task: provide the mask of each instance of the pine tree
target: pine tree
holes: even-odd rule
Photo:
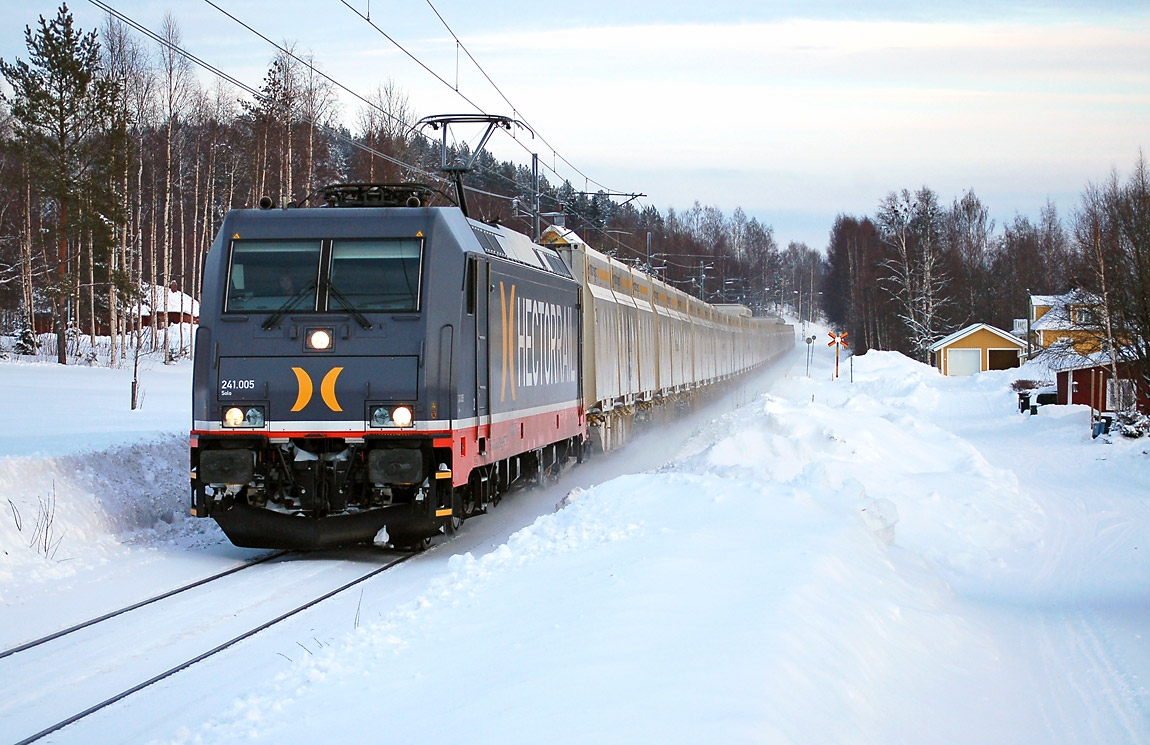
[[[75,248],[79,246],[83,220],[77,219],[83,203],[106,205],[99,173],[108,153],[99,136],[109,122],[116,83],[99,77],[99,48],[95,32],[85,34],[74,27],[72,15],[64,4],[51,22],[41,16],[36,34],[27,26],[24,34],[31,64],[19,59],[12,64],[0,59],[0,70],[14,91],[10,104],[18,143],[27,161],[32,181],[51,205],[56,219],[52,237],[56,248],[54,280],[49,290],[54,302],[58,362],[66,364],[65,332],[69,302],[77,270]]]

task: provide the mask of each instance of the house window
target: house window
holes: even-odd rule
[[[1129,379],[1109,379],[1107,383],[1107,409],[1113,411],[1133,410],[1135,404],[1135,392],[1134,381]]]

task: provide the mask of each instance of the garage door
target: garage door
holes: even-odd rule
[[[990,349],[988,352],[988,370],[1004,370],[1019,367],[1021,364],[1021,358],[1017,350],[1009,349]]]
[[[947,376],[967,376],[981,372],[981,349],[947,349]]]

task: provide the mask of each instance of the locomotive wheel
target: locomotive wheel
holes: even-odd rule
[[[476,515],[479,511],[478,501],[476,497],[474,485],[469,485],[464,492],[462,499],[462,513],[464,518],[468,519]]]
[[[432,544],[432,537],[426,537],[409,542],[390,544],[393,549],[401,551],[422,552],[428,549]]]
[[[459,490],[453,490],[451,502],[452,508],[452,515],[446,522],[446,533],[449,535],[453,534],[461,528],[464,521],[462,498]]]

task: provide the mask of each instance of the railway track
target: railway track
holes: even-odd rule
[[[365,572],[354,562],[333,562],[317,571],[317,561],[272,563],[289,552],[279,552],[4,651],[0,670],[0,721],[4,721],[5,739],[17,738],[12,745],[29,745],[125,699],[413,558],[417,553],[387,556],[387,561]],[[249,606],[238,609],[228,602],[205,613],[202,609],[210,604],[210,593],[222,584],[238,584],[220,595],[225,598],[249,597]],[[284,598],[283,588],[298,588],[300,584],[315,585],[300,604],[298,591]],[[128,613],[152,605],[155,617]],[[116,624],[114,618],[132,618],[132,624]],[[201,613],[188,613],[189,608],[201,608]],[[67,696],[58,695],[63,687],[69,691]],[[259,566],[258,572],[243,571]]]
[[[237,573],[243,570],[284,556],[293,552],[287,551],[277,551],[215,574],[140,601],[21,644],[0,652],[0,660],[21,652],[26,651],[130,612]]]

